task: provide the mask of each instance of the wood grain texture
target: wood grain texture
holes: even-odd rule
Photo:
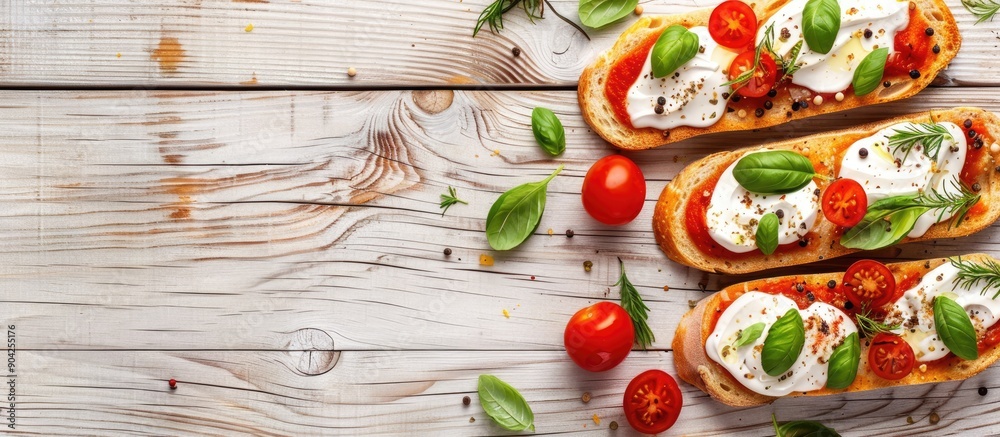
[[[678,319],[692,301],[741,278],[710,275],[671,264],[657,249],[650,228],[652,207],[661,189],[685,164],[714,151],[833,128],[984,96],[983,107],[1000,110],[989,88],[934,88],[911,100],[752,133],[704,137],[667,148],[632,155],[648,177],[647,207],[636,221],[620,228],[601,225],[583,214],[578,195],[584,173],[595,159],[614,152],[581,121],[574,91],[162,92],[0,91],[0,325],[17,325],[20,432],[26,434],[325,435],[394,434],[499,435],[476,407],[462,408],[461,397],[474,391],[477,374],[492,372],[523,390],[538,415],[539,433],[630,435],[617,407],[626,380],[649,367],[673,371],[668,346]],[[974,394],[980,384],[994,389],[997,369],[984,375],[966,382],[815,400],[790,400],[753,410],[730,410],[685,385],[687,408],[675,434],[764,434],[772,410],[783,419],[820,419],[849,434],[999,433],[993,397]],[[579,308],[602,299],[616,299],[617,255],[626,260],[630,277],[650,305],[656,351],[635,354],[606,375],[583,373],[565,359],[561,338],[566,319]],[[500,193],[519,183],[541,179],[560,163],[567,168],[550,186],[547,210],[536,234],[516,251],[491,252],[483,232],[485,212]],[[973,237],[887,249],[874,254],[889,260],[980,252],[1000,255],[1000,226]],[[567,126],[567,152],[555,160],[541,152],[530,134],[530,112],[536,105],[552,108]],[[468,202],[440,215],[437,198],[450,185]],[[842,259],[798,270],[841,269],[851,261]],[[577,400],[584,390],[598,396],[584,407]],[[478,264],[481,253],[495,257],[493,267]],[[169,377],[182,381],[177,392],[165,388]],[[610,434],[608,420],[617,420],[623,428]],[[932,411],[943,419],[932,427],[927,419]],[[604,422],[596,429],[589,417],[596,412]],[[588,274],[581,265],[588,259],[595,265]]]
[[[318,0],[276,0],[252,2],[221,0],[172,0],[157,2],[120,2],[110,0],[8,1],[0,6],[0,86],[101,86],[124,87],[189,86],[321,86],[354,87],[470,84],[484,86],[523,84],[574,86],[581,71],[600,52],[608,48],[635,16],[601,30],[588,30],[589,39],[550,13],[533,25],[520,10],[511,11],[504,21],[505,30],[496,36],[486,31],[472,39],[472,29],[488,0],[431,0],[416,2],[404,0],[333,2]],[[989,86],[1000,84],[1000,71],[990,67],[998,44],[997,23],[972,24],[976,21],[956,0],[947,0],[963,32],[963,48],[950,69],[942,73],[939,84]],[[713,0],[642,1],[646,14],[681,13],[718,4]],[[578,22],[576,0],[552,0],[552,6],[563,15]],[[346,74],[351,66],[358,72],[354,78]],[[514,46],[522,50],[519,57],[512,56]]]
[[[538,435],[639,436],[628,425],[621,407],[623,389],[634,375],[651,368],[672,369],[670,352],[635,352],[619,367],[597,375],[576,368],[561,351],[508,352],[473,351],[343,352],[336,366],[321,375],[310,376],[294,371],[289,354],[278,352],[115,351],[111,352],[22,352],[19,356],[17,430],[4,429],[6,435],[253,435],[282,436],[325,435],[511,435],[491,423],[479,404],[476,388],[478,374],[494,374],[519,389],[534,410]],[[994,414],[1000,393],[1000,369],[992,368],[966,381],[815,399],[782,399],[771,405],[741,410],[717,403],[692,386],[681,384],[685,403],[678,422],[667,434],[697,436],[729,435],[746,436],[771,435],[770,414],[775,413],[779,420],[819,420],[847,436],[978,435],[996,434],[1000,428],[983,417]],[[171,391],[166,380],[176,378],[178,387]],[[587,404],[580,399],[586,391],[593,396]],[[981,386],[990,389],[985,397],[976,393]],[[608,428],[613,420],[620,426],[615,432]],[[463,396],[471,397],[471,405],[463,406]],[[931,424],[930,415],[936,414],[941,420]]]

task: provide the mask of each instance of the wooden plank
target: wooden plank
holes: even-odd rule
[[[22,352],[17,353],[18,372],[15,381],[15,431],[4,427],[5,435],[464,435],[511,435],[492,424],[479,405],[476,389],[478,374],[494,374],[518,388],[534,410],[538,435],[632,435],[621,407],[623,389],[631,378],[649,368],[673,369],[670,352],[635,352],[619,366],[605,373],[588,373],[573,366],[561,351],[511,352],[469,351],[343,352],[320,375],[303,372],[301,356],[284,352],[231,351],[227,352],[150,351],[76,352],[62,351]],[[988,435],[1000,432],[1000,426],[990,419],[998,406],[1000,369],[994,367],[966,381],[818,398],[781,399],[772,405],[740,410],[717,403],[692,386],[681,383],[685,403],[679,419],[668,435],[712,436],[721,434],[747,436],[773,435],[769,416],[774,412],[780,420],[819,420],[846,435]],[[0,414],[8,418],[8,402],[0,404]],[[580,400],[584,391],[593,394],[589,404]],[[178,388],[170,390],[167,379],[176,378]],[[981,386],[990,389],[985,397],[976,393]],[[621,427],[615,432],[608,428],[613,420]],[[463,396],[471,397],[470,406],[463,406]],[[932,413],[941,419],[931,423]]]
[[[102,86],[125,87],[188,86],[327,86],[350,87],[474,84],[488,86],[502,84],[537,84],[574,85],[582,69],[600,52],[606,50],[635,17],[601,30],[588,30],[590,39],[550,13],[533,25],[520,10],[511,11],[504,21],[505,29],[499,36],[485,32],[472,39],[472,29],[488,0],[450,0],[357,2],[332,2],[317,0],[230,1],[226,0],[172,0],[156,2],[118,2],[106,0],[8,1],[0,6],[0,86]],[[973,25],[975,19],[955,0],[947,0],[964,35],[963,49],[939,83],[990,86],[1000,83],[1000,72],[990,66],[997,46],[995,23]],[[643,3],[647,14],[683,13],[698,8],[715,6],[716,1],[669,0]],[[577,0],[552,0],[553,8],[577,22]],[[354,78],[346,74],[351,66],[358,72]],[[519,57],[512,56],[514,46],[522,50]]]
[[[0,311],[7,322],[23,327],[22,347],[34,349],[283,349],[294,336],[313,328],[329,335],[338,350],[420,349],[561,350],[563,325],[575,311],[602,298],[616,299],[617,257],[621,256],[651,307],[657,348],[665,349],[688,302],[741,278],[710,275],[670,263],[655,245],[650,225],[654,202],[665,183],[687,163],[715,151],[947,104],[990,90],[940,88],[909,101],[754,133],[713,136],[633,155],[648,177],[647,205],[637,220],[621,228],[601,225],[582,212],[578,192],[589,164],[613,151],[587,129],[578,113],[573,92],[207,92],[0,92],[0,163],[4,176],[0,199]],[[517,184],[543,178],[561,163],[567,168],[550,186],[547,210],[535,236],[515,251],[491,252],[483,234],[485,214],[498,195]],[[974,237],[888,249],[876,254],[886,258],[917,258],[986,251],[1000,256],[1000,234],[995,227]],[[551,159],[535,145],[529,126],[531,109],[539,105],[553,108],[566,124],[569,147],[562,157]],[[450,185],[468,202],[441,215],[437,199]],[[807,268],[836,270],[850,261],[841,259]],[[494,256],[494,266],[479,265],[482,254]],[[1000,100],[982,101],[991,110],[1000,110]],[[595,266],[588,274],[581,265],[589,259]]]

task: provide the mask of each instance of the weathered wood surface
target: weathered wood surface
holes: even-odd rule
[[[476,351],[342,352],[331,370],[316,376],[303,375],[296,367],[297,358],[285,352],[235,351],[110,351],[44,351],[20,353],[19,435],[456,435],[511,435],[492,424],[477,403],[476,381],[480,373],[492,373],[519,387],[536,414],[536,435],[638,436],[628,426],[621,409],[621,395],[631,377],[649,368],[672,368],[670,352],[635,352],[618,368],[596,375],[576,368],[561,351],[530,351],[520,352]],[[718,435],[758,436],[771,434],[770,415],[775,412],[780,420],[805,419],[820,420],[846,435],[910,436],[915,435],[995,435],[989,416],[995,414],[1000,369],[992,368],[966,381],[847,396],[783,399],[770,406],[741,410],[719,404],[691,386],[682,383],[685,404],[676,427],[663,435],[713,436]],[[986,398],[976,394],[980,386],[991,388]],[[177,388],[171,391],[165,379],[177,378]],[[580,400],[585,391],[593,396],[588,404]],[[608,429],[612,420],[621,425],[616,432]],[[464,396],[472,398],[470,407],[461,403]],[[941,419],[932,425],[932,413]]]
[[[176,86],[312,86],[367,87],[376,86],[546,84],[573,86],[581,71],[599,52],[606,50],[635,17],[600,30],[587,30],[591,40],[550,13],[532,25],[521,10],[512,11],[504,21],[505,30],[497,36],[485,31],[474,39],[471,32],[480,13],[491,0],[403,0],[338,2],[321,0],[193,0],[139,1],[81,0],[7,1],[0,5],[0,86],[112,86],[135,87]],[[950,69],[940,75],[941,84],[986,86],[1000,84],[1000,70],[994,69],[1000,23],[973,24],[976,20],[955,0],[947,0],[961,27],[964,45]],[[646,14],[680,13],[717,4],[715,0],[642,1]],[[577,0],[552,0],[551,5],[564,16],[577,22]],[[351,66],[358,71],[354,78],[346,74]],[[512,56],[514,46],[522,50],[519,57]]]
[[[592,161],[613,151],[582,122],[573,91],[147,92],[0,91],[0,157],[3,173],[0,207],[0,325],[17,325],[20,431],[25,434],[417,434],[502,435],[476,406],[462,407],[461,396],[472,393],[479,373],[495,373],[523,390],[538,414],[538,433],[607,433],[610,419],[624,426],[613,435],[629,435],[617,399],[628,379],[647,368],[673,369],[668,349],[677,321],[690,302],[740,278],[709,275],[670,263],[656,247],[649,225],[655,200],[663,186],[687,163],[714,151],[833,128],[982,97],[981,105],[997,112],[1000,103],[987,88],[935,88],[911,100],[757,132],[714,136],[632,155],[649,180],[647,206],[637,220],[623,227],[606,227],[585,216],[578,200],[582,178]],[[1000,389],[980,398],[978,387],[996,388],[996,369],[967,382],[821,399],[783,400],[772,406],[743,411],[724,407],[684,384],[687,406],[672,435],[765,434],[772,410],[785,420],[818,418],[848,434],[996,434],[1000,425],[991,415]],[[571,313],[599,299],[616,299],[617,255],[626,260],[631,278],[649,303],[657,340],[652,353],[637,352],[609,374],[591,374],[578,370],[562,352],[562,331]],[[498,194],[519,183],[540,179],[561,163],[567,168],[550,186],[547,208],[537,235],[509,254],[490,251],[483,232],[485,214]],[[1000,256],[996,225],[975,237],[905,246],[875,254],[890,260],[985,251]],[[534,106],[552,107],[567,127],[568,151],[556,160],[539,151],[531,136],[528,119]],[[440,215],[437,198],[450,184],[468,202]],[[851,262],[843,258],[807,269],[834,269]],[[598,395],[588,406],[577,400],[584,390]],[[480,254],[495,256],[495,266],[480,266]],[[182,381],[175,393],[165,387],[169,377]],[[595,262],[592,272],[582,270],[585,259]],[[932,411],[942,418],[935,426],[928,422]],[[595,412],[603,421],[598,428],[589,419]]]

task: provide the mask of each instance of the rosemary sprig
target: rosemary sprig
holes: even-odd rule
[[[889,325],[872,314],[872,310],[866,305],[864,305],[861,311],[855,315],[859,329],[864,337],[871,338],[878,334],[883,332],[888,333],[900,328],[902,324]]]
[[[450,207],[457,203],[459,203],[467,205],[468,203],[465,201],[457,198],[456,189],[450,186],[448,188],[449,193],[440,195],[441,202],[440,203],[440,208],[444,209],[441,213],[442,217]]]
[[[989,289],[997,289],[992,298],[993,300],[1000,296],[1000,264],[994,260],[989,258],[979,263],[968,260],[962,260],[961,257],[950,258],[951,264],[960,271],[953,282],[956,286],[969,290],[973,287],[982,283],[982,289],[979,293],[985,295]]]
[[[760,61],[763,50],[773,45],[773,32],[774,24],[772,23],[765,31],[765,37],[761,44],[756,47],[753,65],[752,67],[735,78],[722,84],[721,86],[731,86],[737,84],[741,84],[732,90],[731,95],[735,95],[737,90],[746,85],[760,67]]]
[[[621,287],[621,305],[630,316],[634,328],[635,342],[644,350],[655,341],[655,337],[651,329],[647,323],[649,309],[643,301],[641,295],[627,277],[623,261],[618,257],[620,268],[620,277],[616,285]]]
[[[903,159],[905,160],[914,147],[919,144],[923,146],[924,153],[933,160],[937,160],[942,145],[945,140],[954,141],[953,137],[947,129],[943,125],[932,123],[921,123],[894,130],[895,133],[889,137],[889,146],[895,154],[898,150],[903,150],[905,154]]]
[[[994,0],[962,0],[963,6],[972,14],[978,18],[977,24],[981,23],[988,20],[992,21],[994,16],[1000,9],[1000,3],[998,3]]]
[[[503,29],[503,15],[518,5],[522,0],[496,0],[484,9],[480,15],[473,32],[473,37],[475,37],[481,29],[484,24],[488,24],[491,32],[496,33]],[[529,12],[529,18],[533,14]]]
[[[937,219],[938,223],[942,220],[945,214],[953,215],[949,228],[959,226],[969,212],[979,201],[981,196],[973,192],[964,184],[959,182],[957,178],[953,178],[951,182],[952,186],[958,190],[958,193],[954,194],[932,189],[929,193],[923,193],[914,199],[915,203],[930,210],[940,209]]]
[[[798,64],[799,56],[805,40],[799,40],[793,47],[789,54],[789,58],[774,56],[781,61],[781,67],[783,71],[783,75],[779,82],[792,76],[802,66]],[[770,51],[776,55],[772,48]]]

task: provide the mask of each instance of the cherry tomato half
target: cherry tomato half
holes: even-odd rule
[[[875,374],[883,379],[895,380],[902,379],[911,373],[915,363],[914,353],[910,345],[900,336],[887,333],[879,333],[872,340],[868,354],[868,363]]]
[[[638,432],[652,434],[660,433],[668,429],[676,422],[683,404],[683,399],[679,388],[673,377],[662,371],[654,369],[645,371],[634,378],[627,387],[624,395],[623,404],[625,414],[630,425]]]
[[[760,56],[760,62],[753,74],[747,81],[732,84],[732,88],[739,94],[746,97],[761,97],[767,94],[773,87],[777,79],[777,67],[775,62],[771,56],[766,52],[762,52]],[[734,80],[746,72],[754,68],[754,59],[756,55],[754,50],[748,50],[738,55],[733,61],[729,68],[729,76],[730,80]]]
[[[646,185],[644,177],[640,169],[632,160],[620,155],[610,155],[599,160],[592,165],[585,177],[582,189],[582,200],[585,210],[595,219],[603,223],[611,225],[620,225],[632,221],[641,211],[644,204],[646,192]]]
[[[883,264],[872,260],[862,260],[854,263],[847,269],[843,281],[848,300],[858,308],[865,306],[872,308],[878,308],[888,303],[895,297],[896,283],[893,273]]]
[[[568,323],[564,335],[564,342],[567,352],[573,361],[583,369],[594,372],[609,370],[619,364],[629,353],[634,341],[634,330],[631,319],[626,311],[619,305],[609,302],[601,302],[582,309],[574,314]]]
[[[752,8],[743,2],[735,0],[728,0],[720,4],[712,11],[708,25],[711,37],[720,45],[731,48],[744,48],[749,46],[755,38],[757,27],[757,19]]]
[[[857,225],[867,212],[867,196],[862,186],[857,182],[851,179],[842,178],[835,181],[828,186],[822,197],[822,210],[826,218],[838,226],[849,227]]]

